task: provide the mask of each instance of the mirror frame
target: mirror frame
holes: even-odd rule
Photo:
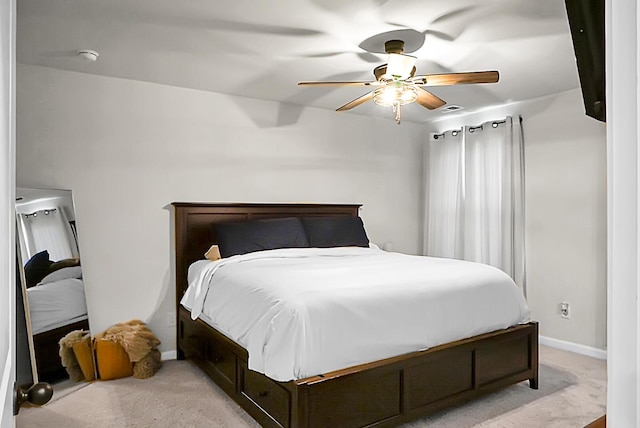
[[[16,315],[19,311],[23,311],[24,326],[24,331],[20,330],[23,326],[18,324],[18,314],[16,317],[16,342],[24,339],[27,343],[27,347],[29,354],[28,358],[31,374],[31,378],[23,379],[17,378],[24,373],[20,370],[16,369],[16,380],[19,385],[35,384],[39,382],[35,357],[35,349],[31,325],[31,321],[29,305],[27,297],[25,293],[26,289],[24,285],[26,280],[23,267],[23,261],[21,255],[17,232],[16,229],[16,262],[17,266],[16,273],[16,278],[17,282],[16,287]],[[16,345],[16,365],[21,364],[21,360],[27,356],[20,354],[21,349]]]
[[[18,205],[22,198],[29,198],[23,194],[29,191],[51,192],[57,196],[69,196],[71,201],[70,208],[74,214],[72,219],[68,210],[63,210],[68,222],[75,221],[75,200],[71,189],[56,189],[36,188],[16,187],[16,199],[14,209],[16,217],[16,255],[17,263],[16,282],[20,282],[22,297],[22,304],[16,304],[23,307],[31,368],[33,383],[36,384],[42,380],[53,382],[63,380],[62,376],[54,373],[62,373],[62,370],[51,371],[48,362],[43,369],[48,370],[45,377],[42,372],[43,368],[39,367],[38,362],[43,355],[51,355],[50,352],[43,352],[42,348],[39,356],[33,331],[31,311],[27,289],[26,275],[24,267],[25,263],[22,256],[22,251],[25,244],[20,228],[20,215],[25,213],[19,212]],[[71,331],[81,329],[90,331],[88,310],[84,319],[66,324],[52,329],[39,332],[38,335],[42,334],[40,341],[48,350],[52,347],[51,343],[54,339],[57,347],[58,342],[64,335],[65,330]],[[80,247],[76,230],[70,225],[70,234],[74,236],[71,244],[76,247],[71,250],[72,256],[80,258]],[[17,383],[21,385],[21,380],[17,378]],[[86,294],[85,292],[84,301],[86,308]],[[16,331],[17,336],[23,332]],[[56,332],[63,334],[60,338]],[[16,328],[20,327],[16,323]],[[50,332],[54,334],[47,335]],[[60,368],[64,369],[61,364]]]

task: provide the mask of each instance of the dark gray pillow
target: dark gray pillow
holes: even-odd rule
[[[291,217],[291,218],[268,219],[233,223],[218,223],[213,225],[215,231],[220,252],[222,257],[227,257],[264,250],[287,248],[306,248],[310,246],[300,219]]]
[[[49,259],[49,254],[47,250],[44,250],[31,257],[29,261],[25,264],[24,268],[25,280],[27,288],[34,286],[42,280],[49,273],[49,269],[52,262]]]
[[[361,217],[339,216],[336,217],[316,217],[300,218],[303,224],[305,229],[310,246],[321,248],[350,246],[369,247],[369,240],[366,234]]]

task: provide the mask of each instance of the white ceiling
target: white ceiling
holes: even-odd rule
[[[487,70],[500,70],[500,83],[427,88],[449,103],[462,106],[467,112],[484,107],[526,100],[577,88],[579,84],[567,18],[562,0],[109,0],[19,0],[18,5],[17,62],[80,72],[156,83],[333,110],[368,91],[362,87],[298,87],[296,82],[306,80],[373,80],[373,67],[385,62],[386,55],[372,52],[384,52],[385,32],[394,32],[406,38],[407,45],[420,46],[411,54],[418,57],[417,74]],[[403,120],[422,122],[442,118],[441,109],[430,111],[414,103],[403,110]],[[342,114],[361,114],[392,118],[391,109],[368,103]],[[74,55],[78,49],[93,49],[100,53],[99,60],[92,64]]]

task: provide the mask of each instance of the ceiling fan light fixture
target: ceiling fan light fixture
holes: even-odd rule
[[[367,86],[375,89],[339,107],[336,111],[346,111],[372,100],[375,104],[393,108],[396,122],[400,124],[402,106],[414,102],[429,110],[439,109],[444,113],[457,110],[463,108],[458,106],[441,109],[447,102],[422,87],[423,86],[441,86],[463,84],[488,83],[496,83],[499,79],[499,71],[484,71],[415,75],[417,58],[413,56],[404,54],[404,41],[399,39],[391,39],[384,43],[385,51],[388,55],[388,60],[386,64],[379,65],[372,70],[376,81],[313,81],[299,82],[298,85],[337,86]],[[414,46],[410,52],[414,51],[420,46]],[[420,45],[424,40],[425,35],[421,34],[422,39]]]
[[[412,77],[415,71],[415,65],[417,58],[413,56],[395,53],[389,53],[386,71],[386,75],[390,76],[395,79],[404,80]]]
[[[375,90],[373,94],[373,101],[377,104],[383,106],[393,106],[409,104],[416,101],[418,96],[416,87],[402,82],[390,82],[390,83]]]

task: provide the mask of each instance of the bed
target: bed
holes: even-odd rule
[[[464,402],[484,393],[522,381],[529,381],[531,388],[538,388],[538,328],[535,322],[524,322],[421,349],[342,367],[334,367],[322,372],[310,374],[303,369],[293,374],[278,372],[268,368],[251,370],[260,366],[238,339],[211,326],[211,320],[204,314],[193,320],[192,311],[181,304],[187,290],[189,269],[219,238],[212,224],[276,218],[358,217],[359,205],[309,204],[213,204],[173,203],[177,323],[177,353],[179,359],[190,359],[264,427],[334,427],[395,426],[450,406]]]
[[[77,259],[68,259],[55,262],[49,261],[47,251],[35,255],[25,266],[26,289],[29,312],[29,319],[33,340],[36,364],[39,381],[54,382],[68,377],[66,370],[62,365],[59,355],[59,340],[68,333],[75,330],[89,330],[89,326],[81,267]],[[38,266],[38,259],[42,259],[42,268],[40,274],[34,274],[33,265]]]
[[[59,341],[70,332],[78,330],[82,330],[89,331],[89,324],[87,316],[61,326],[45,331],[33,336],[36,364],[38,375],[38,381],[52,383],[65,379],[69,377],[66,370],[63,366],[59,354]]]

